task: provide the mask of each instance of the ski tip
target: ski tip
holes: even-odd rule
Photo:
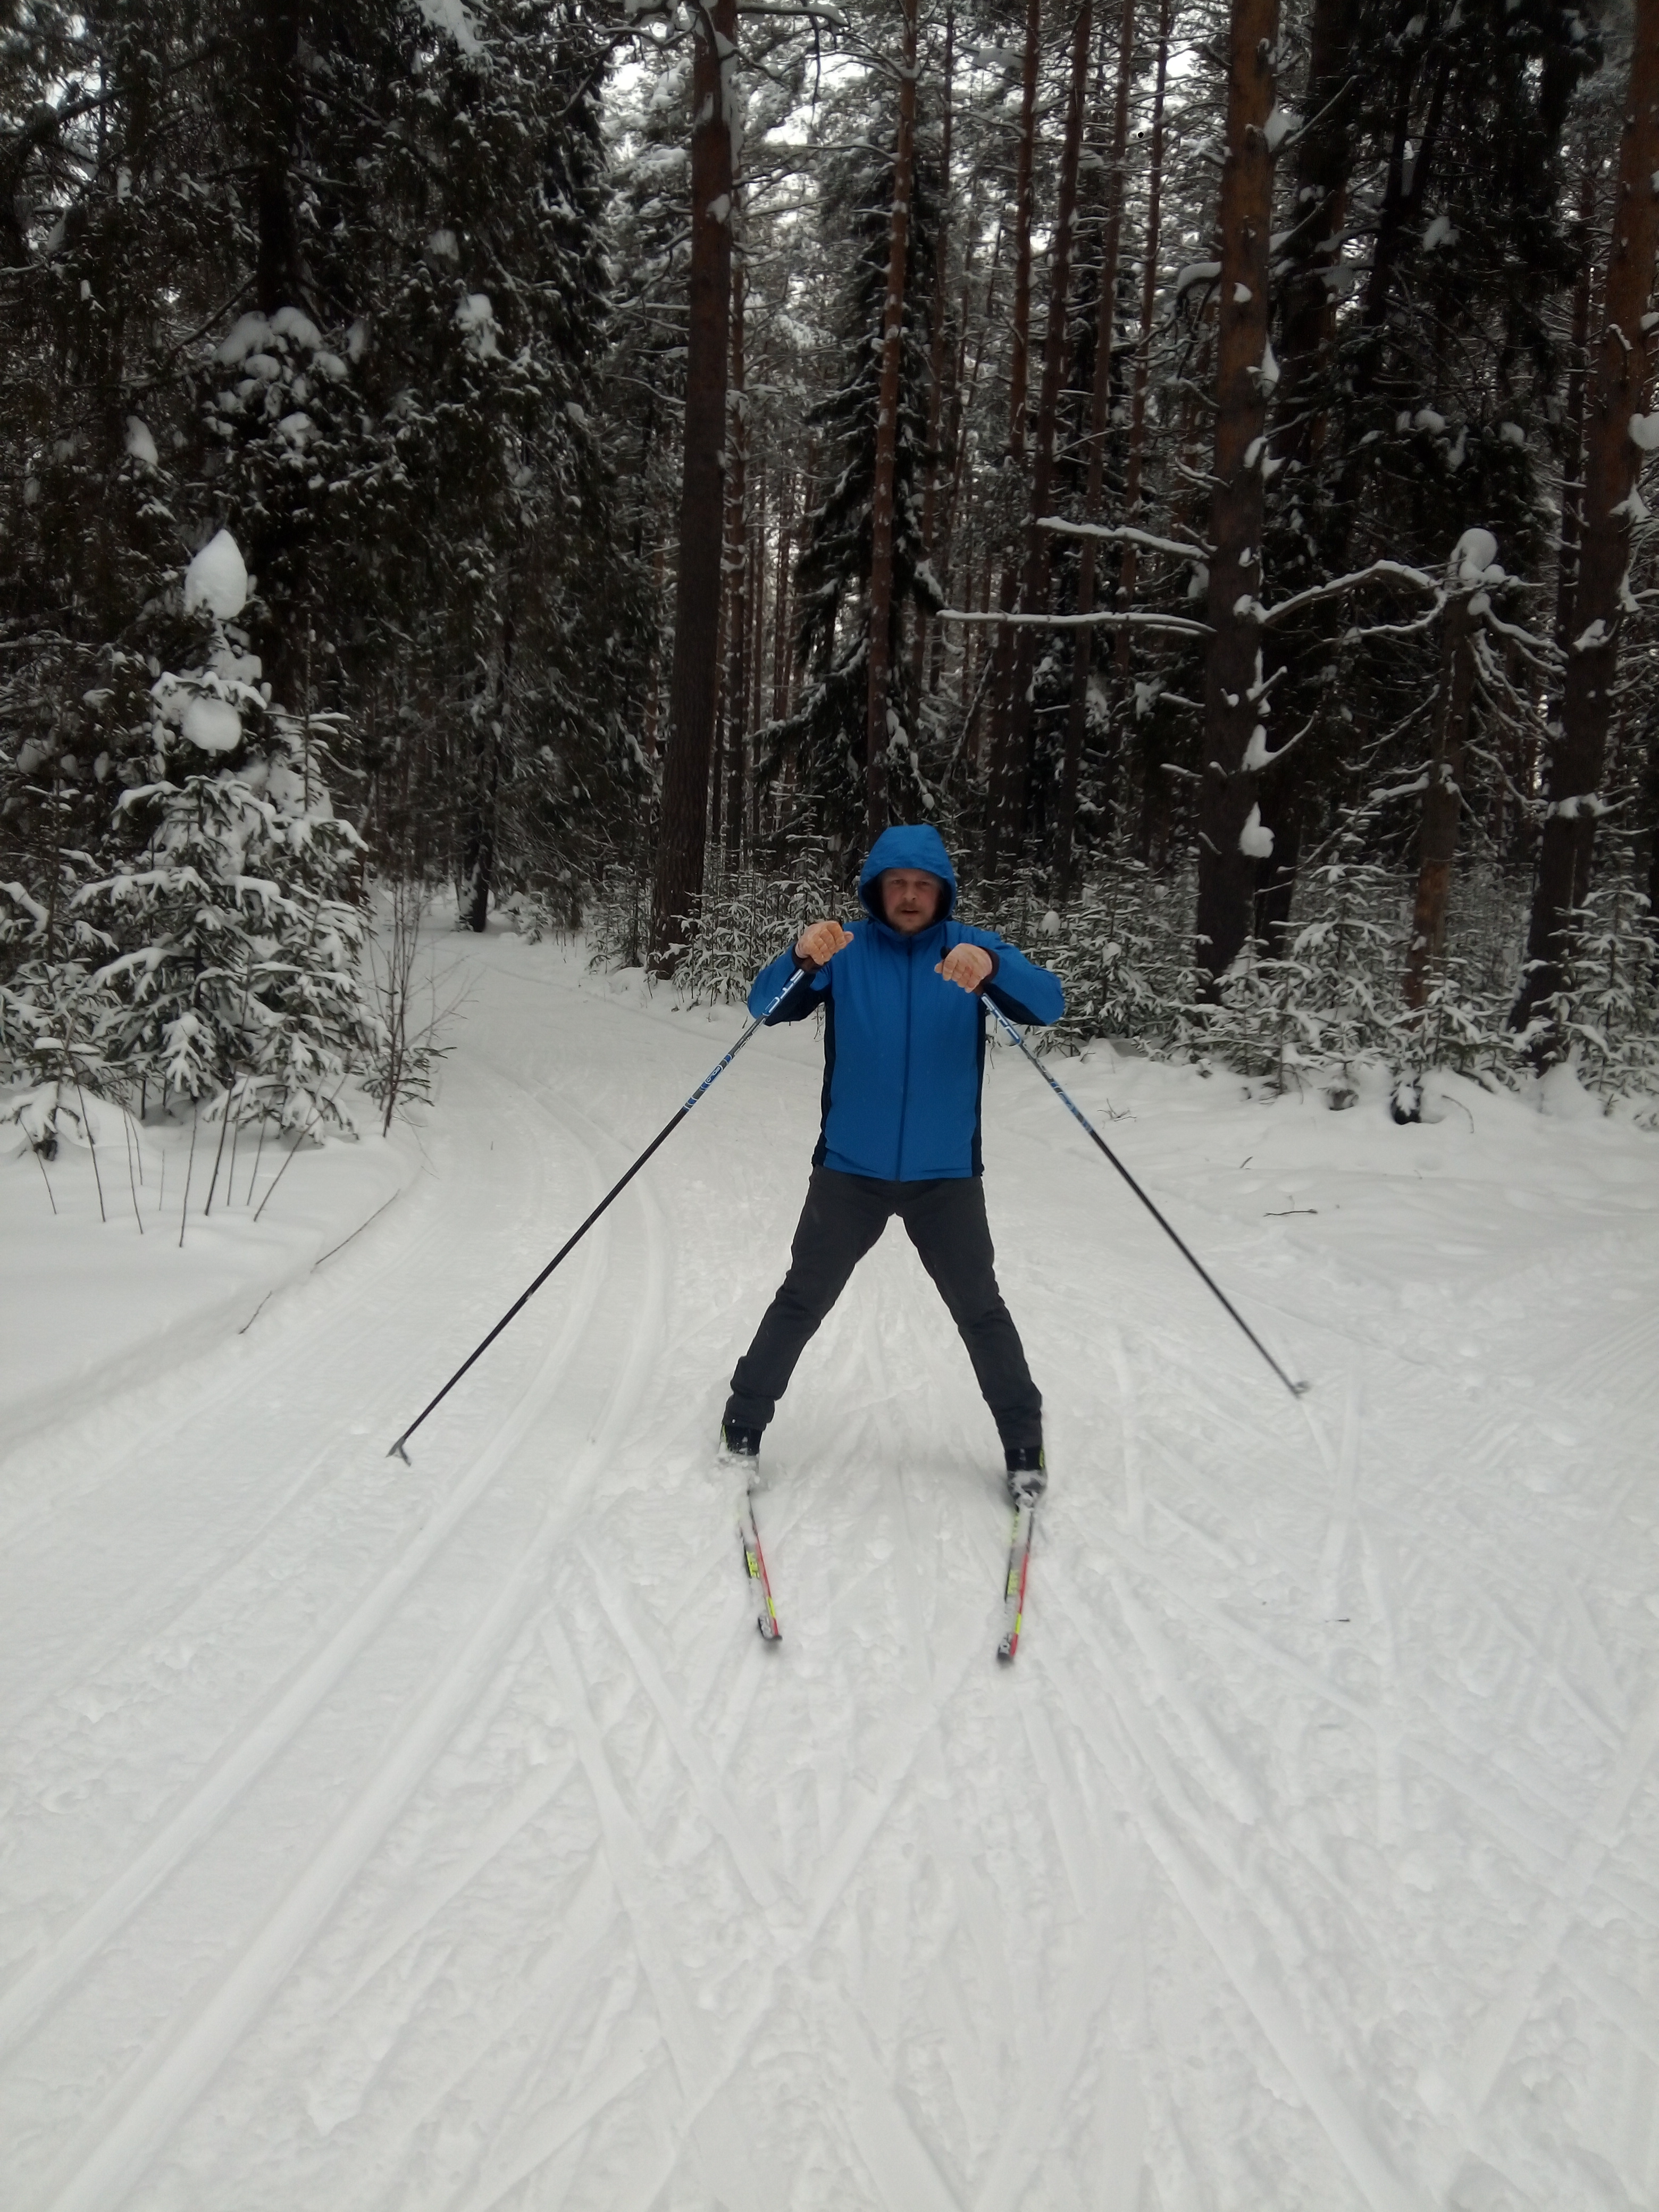
[[[757,1627],[763,1642],[769,1645],[775,1645],[781,1641],[781,1630],[775,1621],[763,1615],[757,1619]]]

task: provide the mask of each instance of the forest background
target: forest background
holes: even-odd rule
[[[805,913],[842,907],[868,836],[894,818],[935,821],[960,859],[963,910],[1029,944],[1066,976],[1070,1040],[1105,1034],[1221,1057],[1268,1085],[1317,1083],[1340,1107],[1372,1066],[1407,1119],[1432,1066],[1523,1084],[1564,1060],[1607,1102],[1650,1100],[1659,1067],[1659,646],[1647,504],[1659,201],[1659,0],[1570,7],[1548,0],[708,0],[695,7],[549,0],[133,0],[87,8],[21,0],[0,40],[0,1082],[41,1146],[97,1092],[163,1114],[189,1104],[314,1127],[351,1070],[397,1085],[396,1003],[365,981],[373,887],[453,888],[461,926],[587,930],[598,958],[653,967],[693,998],[737,989]]]

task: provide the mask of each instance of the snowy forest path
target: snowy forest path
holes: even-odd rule
[[[1243,1107],[1173,1072],[1087,1062],[1074,1079],[1091,1109],[1127,1103],[1124,1151],[1250,1311],[1315,1357],[1322,1383],[1304,1419],[1092,1164],[1028,1070],[999,1055],[987,1074],[987,1188],[1001,1277],[1046,1392],[1052,1481],[1018,1668],[994,1662],[1006,1518],[994,1435],[939,1300],[901,1234],[883,1239],[812,1344],[767,1440],[762,1516],[787,1637],[769,1650],[754,1634],[713,1443],[726,1375],[781,1270],[817,1118],[818,1051],[810,1024],[761,1036],[397,1463],[385,1445],[726,1047],[736,1013],[686,1014],[551,947],[453,940],[471,990],[420,1178],[366,1233],[225,1348],[135,1395],[131,1435],[91,1476],[71,1419],[38,1442],[52,1509],[15,1520],[0,1628],[9,1844],[0,1936],[0,2136],[29,2212],[268,2208],[959,2207],[959,2212],[1174,2211],[1237,2199],[1307,2212],[1577,2202],[1571,2179],[1600,2160],[1638,2203],[1659,2191],[1659,1924],[1654,1514],[1641,1476],[1651,1382],[1613,1356],[1644,1346],[1659,1243],[1632,1154],[1586,1137],[1543,1206],[1504,1208],[1483,1151],[1438,1129],[1357,1140],[1355,1119]]]

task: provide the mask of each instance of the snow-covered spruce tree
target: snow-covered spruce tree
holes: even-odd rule
[[[852,848],[865,821],[867,716],[867,616],[881,355],[880,331],[889,253],[893,156],[854,133],[847,151],[827,156],[822,220],[826,241],[840,237],[855,249],[836,304],[836,332],[842,381],[810,411],[807,425],[819,439],[823,494],[807,517],[797,574],[801,610],[798,650],[807,678],[797,713],[763,733],[774,772],[787,753],[806,826]],[[919,506],[926,433],[928,312],[934,215],[926,162],[918,157],[914,172],[895,461],[887,802],[893,818],[913,818],[933,809],[932,787],[916,744],[917,717],[908,656],[900,649],[906,608],[935,608],[942,602],[921,544]]]
[[[1311,869],[1303,893],[1301,921],[1282,954],[1269,954],[1251,939],[1224,975],[1215,1003],[1191,1009],[1182,1034],[1191,1046],[1212,1052],[1250,1078],[1264,1081],[1275,1091],[1319,1085],[1336,1107],[1354,1103],[1357,1073],[1364,1064],[1392,1066],[1396,1047],[1397,980],[1401,938],[1399,886],[1380,868],[1356,855],[1361,840],[1351,834],[1343,856]]]
[[[149,754],[117,801],[116,865],[75,894],[75,910],[109,950],[95,979],[110,1000],[100,1031],[107,1066],[163,1103],[182,1098],[304,1129],[344,1118],[339,1093],[352,1066],[363,1067],[377,1047],[380,1030],[359,974],[366,920],[356,896],[362,840],[334,814],[328,782],[338,717],[294,715],[274,704],[237,622],[246,601],[246,574],[233,538],[221,532],[191,562],[185,584],[185,612],[205,616],[199,662],[156,677],[148,692]]]
[[[463,882],[473,912],[496,877],[577,878],[629,810],[628,745],[645,653],[596,377],[611,283],[599,232],[606,184],[598,101],[609,49],[602,26],[578,1],[484,0],[466,8],[273,5],[246,12],[230,36],[187,0],[145,0],[88,15],[41,0],[0,51],[0,167],[10,248],[0,259],[0,619],[8,628],[4,679],[21,683],[58,751],[85,765],[98,755],[82,697],[96,679],[81,665],[110,647],[177,667],[166,613],[167,574],[221,522],[234,531],[258,580],[245,624],[281,700],[351,715],[370,766],[368,831],[398,864]],[[39,842],[26,793],[16,830],[24,858]]]
[[[1627,848],[1620,852],[1583,905],[1572,912],[1571,945],[1561,989],[1540,1006],[1536,1024],[1553,1032],[1583,1085],[1602,1097],[1609,1112],[1619,1099],[1638,1099],[1644,1119],[1659,1120],[1659,926],[1629,866]],[[1523,1033],[1518,1042],[1523,1051],[1532,1041]]]
[[[1307,77],[1282,94],[1308,120],[1286,147],[1274,341],[1280,372],[1269,464],[1265,571],[1273,600],[1290,599],[1389,557],[1438,574],[1462,531],[1474,525],[1494,534],[1513,573],[1536,578],[1547,556],[1545,516],[1564,366],[1562,312],[1585,241],[1565,216],[1564,154],[1576,89],[1600,58],[1594,27],[1577,11],[1550,6],[1467,7],[1405,15],[1316,0]],[[1257,874],[1266,927],[1283,935],[1301,854],[1330,835],[1343,802],[1343,773],[1359,741],[1397,730],[1412,749],[1440,681],[1441,640],[1435,623],[1356,638],[1355,628],[1418,623],[1422,601],[1377,580],[1352,593],[1315,600],[1267,633],[1267,659],[1281,733],[1307,733],[1263,784],[1264,813],[1276,836],[1272,862]],[[1390,769],[1410,761],[1407,750],[1370,764]],[[1526,834],[1524,817],[1510,814],[1510,832]]]
[[[479,927],[498,877],[562,893],[622,811],[640,655],[634,567],[613,526],[615,490],[593,381],[610,289],[599,223],[605,189],[597,97],[606,52],[597,26],[580,6],[494,0],[447,18],[410,0],[391,9],[347,5],[315,25],[314,50],[295,64],[292,142],[278,166],[276,228],[291,213],[295,246],[263,288],[256,318],[231,331],[203,380],[207,426],[220,447],[215,483],[227,521],[248,544],[265,614],[258,629],[283,696],[300,696],[295,659],[316,636],[303,676],[313,696],[351,707],[362,694],[375,837],[456,881],[466,921]]]

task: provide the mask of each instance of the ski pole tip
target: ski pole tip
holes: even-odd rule
[[[1298,1398],[1304,1397],[1310,1392],[1312,1385],[1310,1381],[1304,1380],[1291,1382],[1291,1387],[1292,1395]]]
[[[388,1458],[394,1456],[401,1460],[405,1466],[412,1468],[412,1463],[404,1448],[404,1440],[401,1437],[393,1443],[387,1455]]]

